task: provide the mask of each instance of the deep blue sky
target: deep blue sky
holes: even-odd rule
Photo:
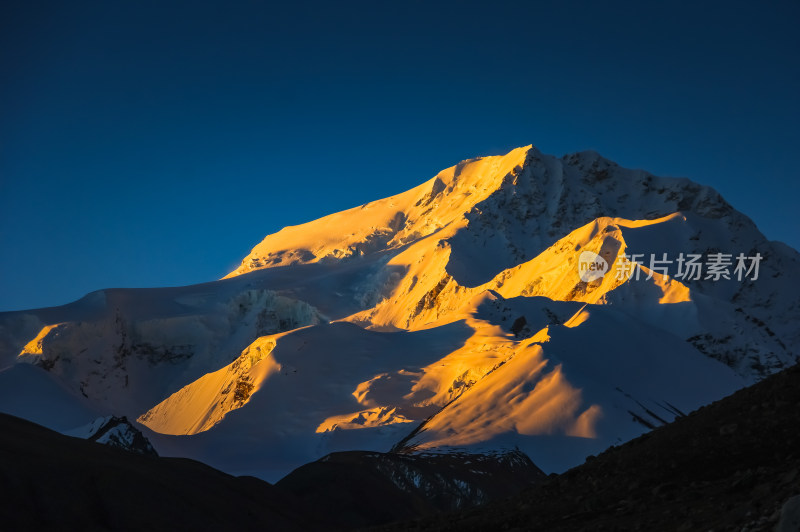
[[[767,236],[800,248],[798,229],[800,88],[800,2],[781,2],[639,2],[461,2],[295,2],[280,6],[264,2],[151,1],[45,2],[2,2],[0,26],[0,311],[66,303],[96,288],[191,284],[218,278],[231,269],[269,232],[411,188],[463,158],[503,152],[528,143],[555,155],[592,148],[626,166],[644,168],[658,174],[684,176],[715,187],[737,208],[750,216]]]

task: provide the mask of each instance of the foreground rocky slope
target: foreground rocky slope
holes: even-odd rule
[[[428,516],[447,511],[468,508],[507,497],[543,480],[546,476],[525,455],[518,451],[493,455],[455,454],[431,455],[411,455],[350,451],[329,455],[295,470],[277,483],[275,487],[294,496],[317,515],[325,516],[324,528],[344,530],[405,519],[411,516]]]
[[[266,526],[279,531],[307,530],[311,527],[294,501],[263,481],[252,478],[235,478],[192,460],[148,456],[59,434],[19,418],[0,414],[0,476],[4,490],[0,502],[0,529],[12,530],[252,530]]]
[[[494,456],[472,455],[426,457],[357,452],[333,454],[298,469],[274,486],[253,477],[233,477],[191,460],[158,457],[135,448],[123,450],[119,446],[99,445],[97,439],[70,438],[16,417],[0,414],[0,477],[4,491],[0,501],[0,528],[5,531],[28,530],[265,530],[345,530],[416,516],[432,515],[443,510],[469,507],[516,493],[545,477],[521,452]],[[105,434],[124,423],[121,419],[104,424]]]

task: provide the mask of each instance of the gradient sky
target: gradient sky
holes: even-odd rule
[[[501,153],[528,143],[555,155],[592,148],[623,165],[664,175],[685,176],[716,188],[735,207],[751,217],[766,236],[800,248],[798,149],[800,114],[800,2],[774,2],[638,2],[354,2],[215,2],[123,1],[73,2],[3,1],[0,18],[0,311],[63,304],[99,288],[181,285],[216,279],[228,272],[268,233],[411,188],[464,158]]]

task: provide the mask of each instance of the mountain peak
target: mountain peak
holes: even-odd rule
[[[530,153],[539,153],[531,146],[514,149],[505,155],[468,159],[442,171],[424,183],[403,193],[375,201],[304,224],[288,227],[266,237],[242,262],[241,266],[229,274],[226,278],[273,266],[349,259],[380,251],[399,248],[448,227],[461,220],[480,202],[497,190],[516,172],[524,166]]]
[[[387,450],[399,444],[407,452],[487,452],[520,448],[543,470],[560,471],[615,443],[624,441],[797,361],[799,341],[800,257],[794,250],[768,242],[753,223],[707,186],[621,167],[590,150],[556,158],[527,145],[503,155],[464,160],[405,192],[268,235],[227,279],[193,286],[143,290],[110,289],[77,305],[0,315],[0,381],[15,384],[0,404],[24,405],[48,396],[52,404],[67,403],[74,393],[76,427],[102,416],[125,415],[148,427],[147,437],[156,449],[203,460],[229,471],[250,472],[274,481],[294,467],[338,449]],[[763,257],[757,281],[751,279],[695,277],[680,274],[675,259],[692,254],[703,259],[722,253]],[[608,266],[600,277],[583,278],[584,256],[601,258]],[[652,261],[666,256],[670,264],[661,268]]]
[[[543,154],[533,144],[515,149],[504,155],[468,159],[440,172],[430,180],[406,192],[331,215],[309,223],[286,228],[264,238],[227,278],[274,266],[348,260],[378,253],[394,253],[435,233],[437,241],[452,249],[447,270],[461,282],[471,286],[485,282],[502,270],[534,256],[563,236],[565,228],[576,228],[602,216],[649,220],[684,211],[693,211],[702,216],[733,214],[738,224],[755,229],[751,222],[737,213],[712,189],[697,185],[688,180],[657,177],[640,170],[624,169],[591,149],[559,157]],[[492,241],[488,255],[481,249],[488,240]]]

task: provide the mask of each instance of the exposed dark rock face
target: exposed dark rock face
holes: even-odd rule
[[[328,526],[343,529],[378,524],[414,516],[434,515],[442,511],[461,509],[511,496],[547,477],[523,453],[516,451],[487,455],[460,453],[412,455],[403,454],[351,451],[331,454],[315,462],[302,466],[277,483],[276,487],[294,495],[323,515],[329,516]]]

